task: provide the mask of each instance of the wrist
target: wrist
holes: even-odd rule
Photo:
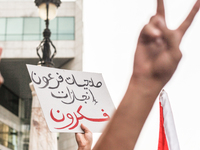
[[[142,76],[136,75],[133,73],[130,80],[129,85],[129,86],[133,88],[137,91],[139,92],[139,91],[147,94],[151,94],[155,92],[160,92],[160,91],[164,86],[165,84],[162,82],[154,78],[146,76]]]

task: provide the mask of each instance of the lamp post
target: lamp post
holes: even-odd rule
[[[32,105],[31,120],[30,139],[29,146],[29,150],[57,150],[57,134],[55,133],[51,133],[49,130],[43,114],[42,111],[39,101],[32,83],[30,83],[30,87],[32,92]],[[51,33],[48,27],[49,25],[49,20],[53,19],[56,15],[56,10],[58,6],[59,8],[60,2],[61,4],[60,0],[35,0],[36,7],[37,5],[39,9],[39,14],[41,18],[45,20],[46,24],[46,28],[44,29],[43,36],[44,38],[36,49],[40,60],[38,64],[44,66],[52,67],[54,66],[53,61],[52,61],[56,53],[56,49],[52,42],[50,38]],[[51,51],[50,47],[52,46],[54,50],[53,55],[51,55]],[[42,52],[42,58],[39,53],[39,52],[40,48]]]
[[[44,20],[45,20],[46,27],[43,32],[43,39],[37,48],[36,47],[37,55],[38,55],[40,60],[39,60],[38,64],[43,66],[47,66],[52,67],[54,66],[53,59],[56,53],[56,47],[55,47],[50,39],[51,33],[49,29],[49,20],[51,20],[55,18],[57,13],[57,8],[60,6],[61,2],[60,0],[35,0],[35,3],[38,8],[39,12],[39,16]],[[53,47],[54,51],[52,55],[51,54],[51,46]],[[42,52],[42,57],[40,56],[39,52],[40,48]]]

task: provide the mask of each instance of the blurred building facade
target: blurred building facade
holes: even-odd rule
[[[0,70],[5,80],[4,84],[0,87],[0,150],[28,150],[29,145],[30,123],[32,98],[31,91],[29,86],[30,80],[26,66],[26,64],[32,64],[37,65],[39,59],[36,53],[36,48],[40,43],[43,38],[42,33],[45,27],[45,22],[38,17],[38,9],[34,2],[30,0],[0,0],[0,45],[3,49],[2,59],[0,65]],[[50,20],[51,39],[57,50],[57,53],[54,59],[55,67],[58,68],[82,71],[83,34],[83,28],[82,13],[83,5],[82,0],[77,0],[75,1],[63,1],[57,11],[57,17],[51,21]],[[61,133],[58,136],[58,150],[73,150],[77,148],[76,142],[73,134]]]

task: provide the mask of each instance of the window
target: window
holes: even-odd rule
[[[0,40],[3,41],[5,40],[6,26],[6,18],[0,18]]]
[[[45,28],[45,21],[37,17],[25,17],[23,18],[0,18],[0,41],[27,41],[42,40],[43,38],[43,34],[42,36],[43,31]],[[49,28],[51,32],[51,36],[50,39],[53,40],[74,40],[75,38],[75,28],[74,17],[57,17],[49,22]]]
[[[5,124],[1,122],[0,123],[0,144],[11,149],[12,150],[17,150],[18,132]]]
[[[11,112],[17,116],[18,116],[19,108],[19,97],[16,95],[11,91],[7,88],[5,87],[7,86],[2,85],[0,88],[0,105],[1,105]]]
[[[73,26],[74,22],[74,18],[70,17],[72,18],[63,18],[65,17],[61,18],[62,17],[58,18],[58,39],[61,40],[69,40],[74,39],[74,24]]]
[[[10,18],[8,19],[7,19],[6,34],[5,32],[6,36],[6,40],[22,40],[23,28],[23,18]]]
[[[42,34],[42,32],[40,32],[40,19],[38,18],[24,18],[24,23],[23,34],[24,32],[23,40],[40,40],[40,34]]]

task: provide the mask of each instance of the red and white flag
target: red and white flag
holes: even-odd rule
[[[177,136],[174,122],[170,104],[169,99],[167,94],[163,89],[159,96],[160,114],[160,126],[159,135],[158,150],[180,150],[179,144]]]

